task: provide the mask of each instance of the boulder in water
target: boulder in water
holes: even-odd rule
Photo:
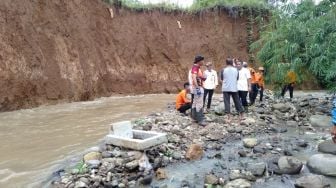
[[[301,188],[325,188],[330,186],[330,185],[327,181],[324,176],[320,175],[308,175],[301,177],[296,180],[295,182],[295,186]]]
[[[167,178],[167,175],[165,170],[161,168],[158,168],[156,172],[156,177],[158,180],[162,180]]]
[[[256,138],[247,138],[243,139],[243,145],[248,148],[252,148],[258,144],[258,143]]]
[[[250,171],[253,175],[257,176],[261,176],[263,175],[265,171],[266,166],[267,165],[263,162],[259,163],[248,163],[247,166],[247,170]]]
[[[212,184],[210,185],[214,184],[217,184],[218,183],[218,179],[215,175],[211,174],[209,174],[205,176],[205,183],[208,184]]]
[[[318,147],[318,151],[323,153],[327,153],[331,154],[336,155],[336,144],[335,144],[330,140],[326,141],[325,141],[319,144]]]
[[[201,156],[202,158],[204,152],[203,151],[202,146],[198,144],[192,144],[188,149],[186,153],[186,159],[191,160],[196,160],[201,159]]]
[[[296,174],[300,173],[301,170],[303,165],[302,162],[294,157],[288,156],[283,156],[279,158],[278,163],[278,164],[280,171],[281,174]]]
[[[101,160],[102,158],[102,156],[100,152],[92,152],[88,153],[83,157],[85,162],[87,161],[94,160]]]
[[[315,127],[330,127],[331,125],[331,118],[330,116],[322,115],[314,115],[310,116],[309,120],[311,125]]]
[[[336,177],[336,157],[335,155],[327,154],[316,154],[312,156],[311,156],[307,163],[308,168],[313,172],[316,173],[329,176],[333,176]]]
[[[231,181],[227,183],[224,187],[225,188],[250,188],[251,186],[250,182],[244,179],[237,179],[232,181]]]

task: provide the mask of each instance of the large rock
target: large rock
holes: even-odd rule
[[[83,158],[86,163],[86,161],[95,160],[101,160],[102,158],[102,156],[100,152],[89,152],[91,153],[87,153],[86,156],[85,154]]]
[[[224,186],[224,188],[250,188],[251,186],[250,182],[244,179],[237,179],[233,181],[231,181]]]
[[[252,148],[257,145],[258,141],[257,143],[257,139],[253,138],[247,138],[243,139],[243,145],[248,148]]]
[[[335,176],[336,178],[336,157],[335,155],[327,154],[316,154],[312,156],[309,158],[307,165],[312,172],[324,175],[331,176]]]
[[[248,117],[240,123],[243,125],[254,125],[256,122],[257,121],[253,118]]]
[[[209,174],[205,176],[205,183],[208,184],[212,184],[210,185],[214,184],[217,184],[218,183],[218,179],[215,175],[211,174]]]
[[[295,186],[301,188],[325,188],[330,186],[330,185],[324,177],[325,176],[319,175],[309,175],[298,178],[295,182]]]
[[[318,147],[318,151],[323,153],[327,153],[336,155],[336,144],[334,143],[330,140],[326,141],[325,141],[319,144]]]
[[[273,104],[273,109],[275,110],[279,110],[279,111],[284,113],[290,111],[291,107],[290,109],[290,106],[283,103],[276,103],[278,104]]]
[[[266,164],[263,162],[259,163],[248,163],[247,166],[247,170],[251,172],[253,175],[258,176],[262,176],[264,173],[266,168]]]
[[[162,180],[167,178],[167,175],[165,170],[161,168],[158,168],[156,172],[156,177],[158,180]]]
[[[330,127],[331,125],[331,118],[330,116],[322,115],[314,115],[310,116],[309,120],[311,125],[315,127]]]
[[[203,155],[203,153],[204,153],[201,145],[197,144],[192,144],[188,149],[186,153],[186,159],[191,160],[196,160],[200,159]]]
[[[278,164],[280,171],[281,174],[296,174],[300,173],[301,170],[303,165],[302,162],[294,157],[288,156],[283,156],[279,158],[278,163]]]
[[[214,108],[216,114],[219,115],[224,115],[224,103],[222,102],[220,102],[219,105],[216,106],[215,109]]]
[[[133,170],[137,168],[138,166],[139,168],[139,161],[137,160],[133,160],[133,161],[126,163],[125,166],[128,170]]]

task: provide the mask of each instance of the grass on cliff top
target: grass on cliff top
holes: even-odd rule
[[[173,12],[178,11],[194,13],[201,12],[201,11],[213,8],[225,8],[226,10],[239,9],[249,9],[247,8],[262,10],[268,10],[270,6],[268,5],[267,1],[263,0],[195,0],[192,6],[187,8],[182,8],[175,4],[168,3],[150,4],[145,4],[136,0],[103,0],[103,1],[116,6],[128,8],[135,11],[144,11],[159,10],[165,12]]]

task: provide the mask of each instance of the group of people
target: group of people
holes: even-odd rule
[[[225,62],[226,66],[222,70],[220,74],[220,80],[222,84],[222,89],[224,101],[224,108],[228,118],[228,121],[231,121],[230,99],[232,98],[237,112],[239,113],[239,120],[243,119],[243,113],[248,111],[248,106],[254,104],[258,94],[260,95],[260,101],[263,101],[263,93],[265,85],[264,82],[264,68],[260,66],[257,73],[253,68],[249,67],[247,63],[235,58],[227,58]],[[182,113],[184,113],[191,108],[191,116],[199,125],[204,126],[206,125],[204,121],[204,113],[206,113],[210,110],[213,94],[218,85],[219,80],[216,72],[213,68],[211,62],[205,63],[206,68],[203,72],[201,68],[204,64],[204,57],[202,56],[196,56],[192,68],[190,69],[188,79],[190,80],[184,84],[184,88],[178,95],[176,99],[176,109]],[[187,93],[191,93],[191,101],[187,97]],[[249,104],[247,98],[249,96]]]
[[[227,115],[229,123],[231,119],[230,100],[232,97],[236,110],[239,115],[239,122],[243,117],[243,113],[248,111],[248,106],[253,105],[259,92],[260,97],[259,100],[263,102],[263,94],[265,86],[264,79],[264,67],[259,67],[257,73],[253,68],[249,67],[247,62],[244,62],[238,59],[228,57],[225,61],[226,65],[222,70],[220,74],[220,80],[222,84],[222,88],[224,103],[224,110]],[[195,122],[202,126],[206,126],[203,113],[206,113],[210,110],[213,94],[218,85],[218,79],[217,72],[212,67],[212,63],[208,62],[205,64],[206,68],[203,72],[201,68],[204,63],[204,56],[196,56],[192,67],[189,72],[188,78],[189,82],[184,83],[184,89],[176,96],[176,109],[183,114],[185,114],[187,110],[191,109],[191,116]],[[288,71],[286,79],[286,83],[282,90],[281,95],[283,98],[285,94],[289,89],[290,99],[293,98],[294,85],[296,81],[296,74],[292,71]],[[331,133],[333,137],[333,140],[336,144],[336,96],[334,96],[332,101],[333,107],[332,112],[332,124]],[[187,96],[190,92],[191,96],[191,100],[189,100]],[[205,110],[204,107],[207,100],[207,104]],[[247,97],[249,95],[249,102],[248,104]]]

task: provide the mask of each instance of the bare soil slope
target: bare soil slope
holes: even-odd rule
[[[144,12],[134,12],[124,9],[117,9],[113,6],[114,18],[112,19],[107,5],[98,0],[54,0],[50,1],[40,0],[23,1],[19,0],[0,0],[0,111],[13,110],[60,102],[88,100],[98,97],[117,94],[176,92],[187,79],[187,70],[192,65],[193,57],[197,54],[202,54],[209,60],[213,61],[218,70],[221,66],[226,56],[231,55],[247,59],[246,46],[246,19],[232,18],[224,11],[205,12],[201,15],[192,15],[180,12],[170,13],[163,13],[158,11]],[[177,21],[181,21],[182,29],[178,27]]]

